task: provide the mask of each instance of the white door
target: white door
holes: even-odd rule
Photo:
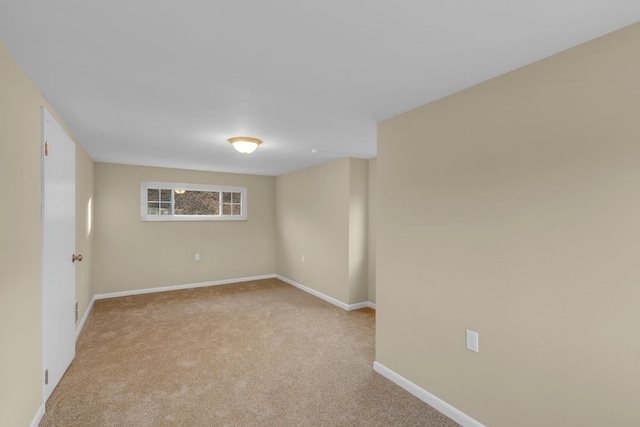
[[[75,355],[75,271],[72,259],[75,249],[75,144],[47,110],[43,108],[43,246],[43,314],[44,354],[43,358],[45,374],[44,401],[46,401],[70,364]]]

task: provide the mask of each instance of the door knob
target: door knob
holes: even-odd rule
[[[72,257],[72,262],[78,261],[82,261],[83,257],[81,254],[75,255],[77,254],[73,254]]]

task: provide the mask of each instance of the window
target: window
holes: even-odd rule
[[[185,221],[198,220],[246,220],[246,187],[235,187],[174,183],[152,182],[142,182],[141,187],[141,220],[146,221],[170,221],[181,220]]]

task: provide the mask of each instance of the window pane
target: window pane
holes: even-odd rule
[[[186,191],[182,194],[175,194],[175,215],[219,215],[219,192],[195,191]]]
[[[157,203],[148,203],[148,209],[147,211],[148,215],[158,215],[159,213],[159,203],[155,202]]]
[[[160,203],[160,215],[172,215],[172,204],[170,203]]]
[[[246,187],[225,187],[214,185],[187,184],[155,182],[141,182],[142,191],[141,200],[142,209],[141,220],[146,221],[188,221],[192,220],[203,221],[212,221],[221,220],[226,221],[245,220],[247,215],[246,202]]]

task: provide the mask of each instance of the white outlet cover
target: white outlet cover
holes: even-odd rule
[[[478,353],[479,351],[479,337],[478,333],[470,330],[466,330],[466,348],[471,351]]]

